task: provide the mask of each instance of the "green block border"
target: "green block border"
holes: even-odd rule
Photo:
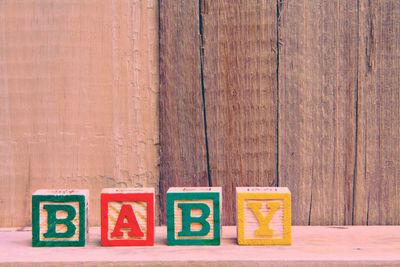
[[[167,216],[167,244],[170,245],[220,245],[220,231],[221,227],[220,212],[220,192],[172,192],[167,194],[166,204]],[[175,229],[174,202],[177,200],[213,200],[214,224],[214,239],[189,239],[191,240],[175,239],[174,235]]]
[[[32,247],[68,247],[85,246],[86,242],[86,202],[85,195],[32,195]],[[44,202],[44,201],[57,203],[74,202],[79,202],[79,241],[70,241],[66,240],[56,241],[42,241],[39,239],[40,231],[40,202]]]

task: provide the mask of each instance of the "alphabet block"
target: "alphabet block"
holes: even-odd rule
[[[154,245],[154,205],[155,199],[154,192],[154,188],[111,188],[109,189],[103,189],[101,195],[101,242],[102,246],[150,246]]]
[[[88,198],[89,194],[88,190],[74,190],[65,189],[61,190],[37,190],[32,196],[32,246],[37,247],[54,247],[77,246],[85,246],[87,240],[88,230]]]
[[[239,245],[291,245],[291,194],[288,188],[282,187],[239,187],[236,189],[237,197],[237,232]]]
[[[168,245],[220,245],[221,227],[220,218],[222,205],[221,200],[222,192],[221,187],[186,187],[184,188],[170,188],[167,193],[167,199],[166,203],[167,211],[167,241]]]

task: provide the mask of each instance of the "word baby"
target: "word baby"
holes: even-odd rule
[[[218,187],[186,187],[184,188],[170,188],[167,193],[166,201],[167,221],[167,245],[219,245],[221,241],[222,188]],[[87,240],[88,230],[88,190],[37,190],[32,197],[32,246],[84,246]],[[154,204],[155,196],[153,188],[113,188],[101,190],[101,246],[154,246]],[[256,245],[291,244],[291,197],[288,188],[255,187],[237,188],[237,217],[238,245]]]

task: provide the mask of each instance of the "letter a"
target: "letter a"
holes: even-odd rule
[[[131,205],[125,204],[121,206],[121,209],[115,227],[112,233],[111,232],[111,237],[122,237],[123,235],[121,228],[128,229],[130,229],[129,234],[128,232],[129,237],[142,237],[145,235],[144,234],[141,230],[137,221],[137,219],[134,213]],[[126,220],[128,222],[125,222],[125,218]]]
[[[267,207],[269,210],[265,217],[262,214],[260,210],[262,206],[262,202],[250,202],[249,201],[248,206],[252,211],[256,217],[259,223],[259,228],[255,231],[255,235],[262,236],[272,236],[274,231],[271,229],[269,225],[274,215],[280,207],[281,206],[280,202],[274,201],[270,201],[272,202],[267,202]]]

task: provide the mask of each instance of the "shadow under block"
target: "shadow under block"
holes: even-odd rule
[[[60,190],[37,190],[32,196],[32,246],[37,247],[56,247],[79,246],[83,246],[87,243],[88,231],[88,204],[89,190],[78,190],[62,189]]]
[[[288,188],[284,187],[239,187],[236,189],[237,199],[237,236],[239,245],[291,245],[291,194]]]
[[[177,187],[168,189],[166,202],[167,216],[167,241],[168,245],[220,245],[221,239],[221,206],[222,192],[221,187],[184,187],[180,188]]]
[[[154,188],[111,188],[109,189],[103,189],[101,193],[101,242],[102,246],[154,246],[154,205],[155,199]]]

